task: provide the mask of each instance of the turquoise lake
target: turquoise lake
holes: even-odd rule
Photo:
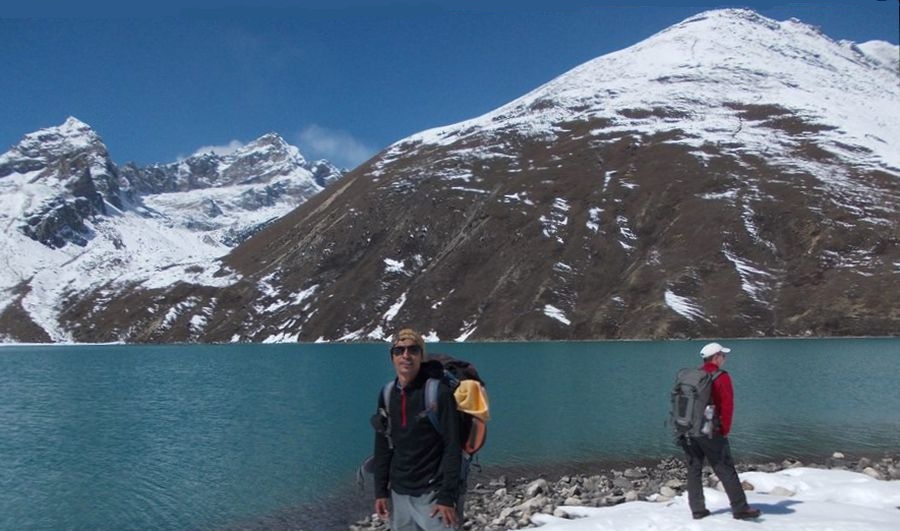
[[[346,493],[355,491],[355,468],[371,451],[373,435],[368,423],[381,385],[393,376],[386,345],[295,345],[9,346],[0,347],[0,529],[326,529],[343,509],[352,512]],[[448,343],[429,344],[429,350],[472,360],[486,381],[492,407],[487,446],[479,454],[484,471],[537,467],[577,467],[577,463],[644,460],[678,454],[665,427],[670,389],[677,367],[698,365],[702,341],[628,342]],[[733,349],[725,367],[735,380],[736,408],[731,447],[737,460],[778,460],[790,456],[828,456],[834,451],[875,455],[900,449],[900,339],[722,340]]]

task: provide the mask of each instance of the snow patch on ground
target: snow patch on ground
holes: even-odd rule
[[[628,219],[624,216],[617,216],[616,220],[621,238],[618,243],[627,251],[630,251],[634,249],[637,242],[637,237],[631,230],[629,226]]]
[[[405,275],[409,275],[405,265],[404,261],[400,260],[400,261],[389,258],[385,258],[384,262],[386,266],[385,269],[385,273],[398,274]]]
[[[586,223],[587,228],[596,234],[599,232],[600,226],[600,216],[604,209],[597,207],[593,207],[588,210],[588,220]]]
[[[294,294],[292,304],[298,306],[308,299],[313,296],[318,289],[319,285],[315,284],[306,289]],[[303,309],[308,309],[308,305],[307,307]]]
[[[464,322],[460,335],[453,340],[456,342],[464,342],[476,331],[477,327],[477,322],[473,320],[472,322]]]
[[[407,293],[403,293],[393,305],[387,310],[383,316],[384,323],[390,323],[396,316],[399,312],[401,308],[405,305],[407,298]]]
[[[665,292],[664,299],[667,306],[680,315],[692,321],[699,319],[707,320],[700,305],[689,298],[684,296],[680,296],[667,289]]]
[[[750,504],[763,512],[759,519],[747,521],[733,520],[727,497],[723,492],[709,488],[704,489],[707,507],[713,514],[700,521],[693,521],[685,494],[666,502],[635,501],[602,508],[567,506],[558,508],[572,519],[542,514],[533,515],[532,520],[543,531],[699,531],[703,530],[738,531],[754,528],[776,531],[894,531],[900,528],[900,481],[881,481],[856,472],[802,468],[795,468],[773,473],[751,472],[740,474],[740,479],[753,485],[755,489],[746,493]]]
[[[520,202],[526,205],[530,206],[534,206],[535,203],[527,197],[527,193],[523,192],[519,192],[512,194],[507,194],[503,196],[503,202],[507,204],[516,202]]]
[[[563,199],[558,198],[554,200],[552,209],[549,215],[541,215],[539,220],[543,228],[543,235],[548,238],[554,239],[561,244],[565,243],[561,235],[568,223],[568,217],[566,214],[570,208],[568,202]]]
[[[366,335],[367,338],[373,340],[382,341],[386,340],[390,337],[385,334],[384,330],[381,324],[377,326],[377,327]]]
[[[742,259],[726,248],[723,252],[726,258],[733,263],[741,279],[742,290],[750,296],[755,301],[761,303],[767,303],[764,296],[769,290],[769,286],[765,283],[773,278],[772,274],[755,267],[747,261]]]
[[[560,309],[552,305],[548,304],[544,306],[543,311],[544,315],[556,320],[568,326],[572,323],[566,316],[564,312]]]

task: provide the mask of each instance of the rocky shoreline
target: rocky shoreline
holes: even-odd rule
[[[466,500],[466,520],[462,529],[470,531],[495,531],[536,527],[530,519],[535,513],[545,513],[564,518],[569,517],[560,506],[579,506],[604,507],[637,500],[665,502],[682,494],[686,487],[686,468],[681,460],[669,457],[650,465],[603,469],[591,474],[571,474],[550,480],[546,476],[509,478],[506,474],[491,478],[474,475],[469,482],[469,490]],[[739,473],[748,471],[775,472],[788,468],[805,467],[856,471],[881,480],[900,480],[900,455],[852,458],[836,452],[819,463],[805,462],[795,459],[786,459],[779,463],[738,463],[736,467]],[[386,531],[390,526],[375,516],[368,516],[349,526],[352,531]],[[718,480],[708,466],[704,470],[704,485],[722,490]],[[744,490],[752,490],[754,486],[744,481]]]

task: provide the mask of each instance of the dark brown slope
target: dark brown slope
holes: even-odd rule
[[[244,280],[224,290],[183,286],[167,293],[133,293],[127,297],[129,307],[196,299],[195,308],[209,308],[206,328],[198,333],[185,323],[155,332],[153,321],[129,322],[131,339],[159,341],[261,341],[274,337],[304,340],[377,337],[407,323],[449,340],[474,329],[470,339],[556,339],[856,335],[892,335],[900,328],[900,310],[888,294],[900,292],[894,264],[899,263],[897,227],[860,221],[881,202],[900,198],[895,177],[877,172],[855,175],[861,185],[881,196],[858,204],[840,204],[809,175],[772,169],[761,156],[721,157],[711,145],[707,164],[668,140],[680,134],[676,131],[654,137],[625,134],[613,138],[586,135],[604,123],[570,123],[553,144],[515,135],[476,135],[446,147],[411,145],[380,155],[234,251],[224,261],[226,268],[239,272]],[[122,333],[127,323],[78,335],[80,340],[101,340]],[[697,314],[678,313],[667,301],[667,293],[696,304]],[[95,299],[93,317],[112,323],[118,304],[97,312]],[[549,306],[561,312],[568,325],[547,315]],[[384,260],[403,262],[404,272],[393,271]],[[503,146],[502,157],[483,156],[495,146]],[[589,227],[592,209],[602,209],[595,218],[597,231]],[[313,294],[297,302],[300,293],[315,287]],[[405,303],[390,317],[391,307],[403,299]]]

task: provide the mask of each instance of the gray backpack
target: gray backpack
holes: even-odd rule
[[[699,368],[683,368],[678,371],[671,394],[671,403],[670,420],[675,438],[680,439],[686,436],[697,437],[704,435],[712,436],[712,417],[704,418],[706,406],[710,404],[710,398],[713,382],[724,372],[719,370],[709,373]],[[708,429],[701,431],[706,420],[710,423]]]

